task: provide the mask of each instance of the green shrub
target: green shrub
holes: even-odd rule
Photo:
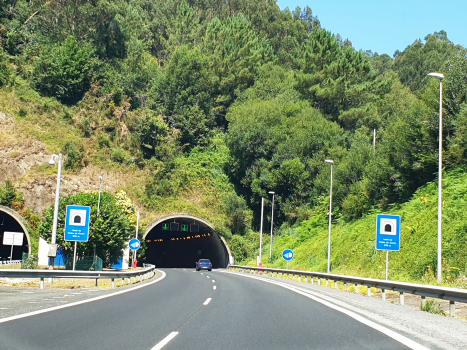
[[[67,141],[64,148],[64,152],[66,155],[66,159],[64,165],[65,169],[74,170],[79,169],[84,166],[84,158],[85,152],[83,144],[77,144],[70,141]]]
[[[35,86],[38,91],[44,95],[54,97],[66,104],[72,104],[77,102],[83,97],[85,92],[89,89],[93,75],[97,67],[97,60],[93,59],[94,54],[94,50],[90,44],[84,41],[78,41],[75,36],[70,36],[61,44],[57,44],[50,47],[45,47],[34,66],[34,72]]]
[[[420,310],[423,311],[429,312],[435,314],[446,316],[446,314],[442,308],[441,308],[440,304],[434,301],[430,300],[425,300],[425,302],[422,301],[420,306]]]

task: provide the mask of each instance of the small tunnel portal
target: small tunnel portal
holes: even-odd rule
[[[4,206],[0,206],[0,262],[7,262],[11,260],[21,260],[24,252],[30,254],[31,250],[30,239],[24,222],[21,216],[13,210]],[[4,242],[10,243],[5,245]]]
[[[199,218],[188,215],[183,214],[167,216],[159,219],[148,227],[144,236],[146,247],[145,256],[143,260],[147,263],[153,264],[157,267],[170,268],[195,268],[195,262],[201,259],[210,259],[214,268],[224,268],[228,266],[230,253],[223,239],[213,228],[209,223]]]

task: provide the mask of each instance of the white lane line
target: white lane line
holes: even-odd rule
[[[0,308],[0,310],[7,310],[9,308]]]
[[[38,301],[29,301],[31,302],[27,302],[30,303],[41,303]]]
[[[213,290],[216,290],[218,288],[215,286],[213,286]]]
[[[202,273],[200,273],[200,275],[205,275]]]
[[[70,293],[73,295],[80,295],[84,293],[82,293]]]
[[[28,291],[23,291],[19,293],[26,294],[33,294],[36,292]]]
[[[51,297],[54,299],[63,299],[63,297]]]
[[[215,280],[212,280],[213,283],[215,283]]]
[[[352,311],[336,305],[310,294],[306,291],[281,282],[273,281],[259,277],[224,271],[219,272],[233,274],[240,276],[259,280],[265,282],[277,285],[290,290],[296,293],[306,297],[344,314],[356,320],[361,323],[378,331],[414,350],[430,350],[422,345],[398,333],[375,322],[369,320]]]
[[[47,309],[39,310],[27,313],[9,317],[3,318],[0,319],[0,323],[3,323],[18,319],[27,317],[48,312],[70,307],[103,299],[132,291],[149,286],[158,282],[162,280],[166,277],[166,273],[160,270],[156,270],[162,274],[162,276],[153,281],[147,283],[142,285],[137,286],[120,291],[80,301],[69,303],[65,305],[61,305],[52,307]],[[61,301],[67,303],[67,301],[57,300],[55,301]],[[62,297],[53,297],[57,298],[64,299]]]
[[[180,333],[178,332],[172,332],[167,336],[160,342],[154,346],[151,350],[159,350],[163,348],[165,346],[174,338]]]
[[[205,276],[208,278],[210,278],[210,276]]]
[[[212,299],[213,298],[210,298],[206,299],[206,301],[202,304],[205,306],[207,306],[210,302]]]

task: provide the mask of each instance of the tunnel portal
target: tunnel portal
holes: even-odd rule
[[[0,205],[0,261],[5,262],[10,261],[10,255],[12,260],[21,260],[23,253],[31,254],[31,249],[30,238],[27,231],[26,226],[21,216],[13,210],[7,207]],[[15,235],[15,244],[13,247],[13,254],[11,257],[12,245],[3,245],[5,237],[11,236],[11,233],[23,233],[22,240],[18,240],[17,235]],[[16,245],[19,241],[22,245]]]
[[[228,248],[223,239],[213,228],[208,222],[190,215],[181,214],[167,216],[159,219],[148,227],[143,238],[146,245],[145,255],[143,259],[147,263],[153,264],[157,267],[174,268],[195,268],[195,262],[201,259],[210,259],[214,268],[224,268],[228,266],[230,254]]]

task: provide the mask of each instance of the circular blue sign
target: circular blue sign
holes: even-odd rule
[[[135,238],[135,239],[130,240],[129,245],[130,249],[132,250],[136,250],[140,248],[141,244],[139,240]]]
[[[287,261],[289,261],[293,259],[294,258],[294,254],[292,250],[290,249],[285,249],[282,254],[283,259]]]

